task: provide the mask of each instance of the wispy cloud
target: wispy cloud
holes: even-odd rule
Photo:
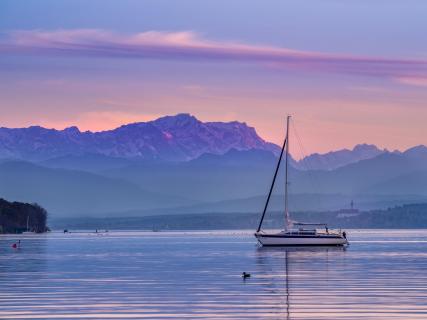
[[[397,82],[402,83],[408,85],[414,86],[427,87],[427,76],[425,77],[413,77],[407,76],[409,77],[399,77],[395,79]]]
[[[379,57],[355,56],[295,50],[281,47],[252,45],[233,42],[223,42],[207,40],[192,32],[164,32],[152,31],[129,35],[118,34],[102,30],[80,29],[78,30],[42,31],[38,30],[9,32],[0,42],[0,53],[52,54],[57,55],[99,57],[172,59],[179,60],[224,60],[254,63],[261,63],[278,68],[307,71],[328,72],[392,78],[427,78],[427,60],[391,59]]]

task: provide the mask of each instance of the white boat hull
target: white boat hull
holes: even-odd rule
[[[325,234],[319,235],[292,235],[280,233],[278,234],[273,234],[257,233],[255,235],[261,245],[266,246],[324,246],[337,246],[344,245],[348,243],[346,238],[341,235],[329,235]]]

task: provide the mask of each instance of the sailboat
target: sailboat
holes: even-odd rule
[[[318,245],[325,246],[340,246],[348,244],[345,231],[337,230],[330,230],[326,224],[322,223],[302,223],[292,222],[289,216],[288,201],[288,178],[289,146],[289,126],[290,116],[287,116],[287,122],[286,135],[275,171],[273,179],[264,208],[255,236],[261,245],[266,246],[314,246]],[[285,207],[284,211],[285,215],[285,229],[277,233],[271,233],[262,231],[262,225],[276,180],[284,152],[285,154]]]
[[[23,232],[23,234],[31,234],[35,232],[30,231],[29,224],[29,215],[27,216],[26,231]]]

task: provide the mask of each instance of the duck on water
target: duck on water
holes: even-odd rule
[[[320,223],[297,223],[290,220],[288,208],[288,175],[289,141],[289,126],[290,116],[288,116],[287,121],[286,136],[281,151],[267,199],[255,236],[261,245],[266,246],[313,246],[317,245],[324,246],[340,246],[348,244],[345,231],[337,230],[330,230],[326,224]],[[270,233],[262,231],[262,225],[268,206],[283,156],[285,152],[285,229],[278,233]]]

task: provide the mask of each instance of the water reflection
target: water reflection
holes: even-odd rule
[[[349,320],[370,319],[381,320],[426,319],[427,277],[427,236],[425,231],[352,231],[352,245],[348,248],[257,248],[252,233],[230,232],[202,232],[170,233],[114,232],[101,236],[88,233],[39,235],[24,240],[22,249],[19,253],[10,249],[11,239],[0,235],[0,319],[142,319],[282,319]],[[240,277],[243,271],[251,273],[252,277],[245,281]]]
[[[329,254],[345,253],[346,247],[323,247],[319,246],[307,247],[263,247],[259,246],[256,251],[256,260],[259,272],[264,275],[267,281],[265,285],[269,292],[274,294],[275,296],[284,297],[284,302],[280,299],[278,303],[284,305],[284,319],[292,319],[291,316],[292,307],[291,303],[292,299],[292,281],[305,272],[304,268],[308,265],[315,262],[318,270],[322,270],[322,274],[319,275],[320,278],[328,279],[329,267]]]
[[[9,276],[12,274],[29,273],[33,273],[40,272],[46,269],[46,259],[47,241],[46,237],[40,236],[24,236],[5,236],[0,239],[0,277],[6,274]],[[11,246],[15,243],[18,243],[19,239],[21,242],[20,247],[15,249]]]

